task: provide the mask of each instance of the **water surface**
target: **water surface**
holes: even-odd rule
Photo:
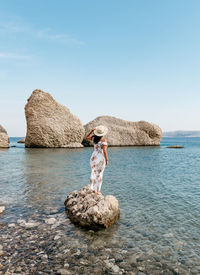
[[[28,272],[42,272],[46,274],[68,272],[62,274],[88,274],[94,271],[98,274],[142,274],[191,274],[200,274],[200,245],[199,241],[200,225],[200,138],[164,138],[160,147],[113,147],[108,149],[109,157],[109,166],[105,168],[102,190],[102,194],[112,194],[118,199],[121,213],[120,220],[111,228],[97,232],[90,232],[74,226],[66,217],[63,204],[68,193],[75,189],[79,190],[89,183],[90,171],[89,160],[93,148],[73,149],[26,149],[23,144],[15,143],[21,138],[11,138],[11,149],[0,149],[0,205],[6,205],[6,211],[0,217],[0,235],[5,236],[9,233],[11,240],[3,237],[0,242],[6,251],[5,244],[12,243],[12,236],[17,236],[25,241],[23,247],[16,244],[15,250],[19,253],[8,268],[8,260],[3,260],[4,270],[15,270],[17,265],[21,267],[21,271],[26,273],[31,264],[29,257],[23,263],[19,256],[30,252],[30,238],[33,238],[35,243],[39,243],[40,235],[43,245],[32,247],[35,269]],[[183,145],[184,149],[167,149],[167,145]],[[27,228],[23,222],[38,222],[37,226]],[[48,224],[47,219],[56,218],[57,224]],[[10,247],[6,253],[8,258],[14,248]],[[42,250],[46,256],[40,259],[39,254]],[[44,265],[48,263],[49,267],[44,272]]]

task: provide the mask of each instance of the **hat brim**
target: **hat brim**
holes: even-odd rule
[[[108,130],[106,128],[103,133],[100,134],[96,132],[98,131],[94,130],[94,135],[97,136],[105,136],[107,134]]]

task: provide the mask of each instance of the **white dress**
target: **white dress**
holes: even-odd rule
[[[107,142],[102,142],[100,141],[96,144],[94,144],[94,150],[90,159],[91,173],[90,180],[91,186],[90,184],[91,190],[100,191],[101,189],[103,174],[105,167],[106,163],[104,153],[102,148],[103,144],[107,146]]]

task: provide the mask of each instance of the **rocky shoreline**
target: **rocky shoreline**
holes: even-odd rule
[[[151,249],[145,253],[141,248],[131,246],[123,242],[123,238],[117,240],[112,238],[112,231],[104,230],[97,232],[91,230],[85,231],[75,227],[66,216],[65,213],[53,213],[42,216],[35,214],[27,219],[18,219],[14,222],[6,224],[0,223],[0,274],[27,274],[59,274],[63,275],[68,274],[121,274],[138,275],[151,274],[178,275],[199,274],[199,267],[186,267],[182,265],[181,260],[171,258],[170,251],[165,255],[158,255]],[[112,241],[106,241],[107,238],[112,239]]]

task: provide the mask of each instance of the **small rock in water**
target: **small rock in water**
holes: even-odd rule
[[[42,255],[43,260],[44,259],[48,259],[48,255],[44,254],[46,255]]]
[[[130,256],[129,256],[128,261],[132,266],[132,264],[136,265],[137,264],[137,260],[140,256],[140,254],[134,254]]]
[[[65,275],[72,274],[66,269],[60,269],[56,272],[58,272],[58,274]]]
[[[21,225],[26,223],[25,220],[19,219],[18,218],[17,223]]]
[[[0,256],[2,256],[6,253],[4,251],[0,251]]]
[[[56,240],[60,239],[60,235],[56,235],[54,238],[54,240]]]
[[[9,227],[15,227],[15,225],[16,224],[12,223],[7,226]]]
[[[25,138],[23,138],[18,141],[16,142],[19,143],[25,143]]]
[[[16,268],[17,273],[18,272],[21,272],[22,270],[22,268],[20,266]]]
[[[138,269],[138,270],[143,272],[145,269],[144,267],[140,266],[136,268]]]
[[[55,223],[56,221],[56,219],[54,218],[48,218],[50,219],[45,219],[45,223],[47,224],[51,224],[50,225]]]
[[[185,148],[182,146],[176,145],[174,146],[167,146],[167,148],[172,148],[176,149]]]
[[[0,213],[3,213],[5,210],[5,206],[0,206]]]
[[[183,246],[183,242],[180,241],[175,238],[173,240],[175,244],[179,246]]]
[[[104,261],[106,264],[107,268],[111,269],[115,274],[117,274],[121,271],[120,270],[119,266],[118,266],[114,264],[110,261],[108,260],[104,260]]]
[[[66,212],[68,216],[72,222],[79,225],[90,229],[107,228],[118,220],[120,213],[118,205],[118,200],[113,196],[109,195],[104,197],[102,194],[93,193],[90,189],[90,186],[86,186],[79,192],[75,190],[69,194],[65,202]]]
[[[149,256],[153,254],[154,253],[152,249],[151,249],[147,251],[147,255],[149,255]]]
[[[60,208],[54,207],[49,207],[45,209],[45,214],[50,215],[50,214],[54,214],[58,213],[59,209]]]
[[[72,254],[75,255],[79,256],[81,253],[82,252],[78,249],[76,253]]]
[[[172,238],[173,236],[173,234],[172,233],[169,233],[162,235],[166,238]]]
[[[36,227],[40,224],[37,222],[28,222],[22,225],[25,226],[23,227],[30,228]]]

